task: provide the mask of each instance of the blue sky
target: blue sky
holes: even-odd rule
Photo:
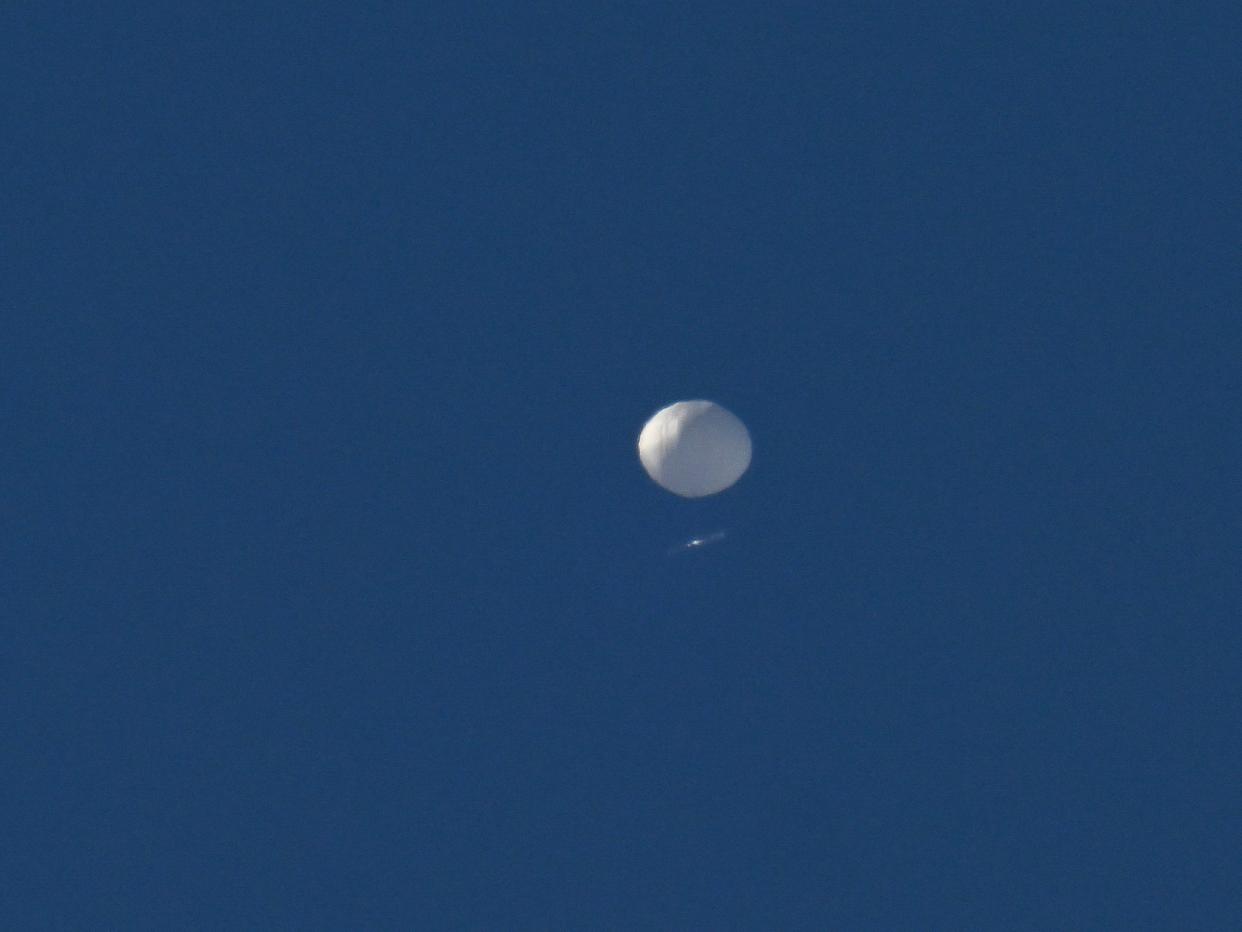
[[[1177,928],[1232,928],[1238,921],[1239,532],[1236,14],[1214,5],[1035,8],[548,4],[300,5],[130,4],[102,11],[43,6],[3,13],[5,96],[3,555],[6,925],[15,928]],[[723,402],[751,428],[753,468],[720,497],[685,502],[648,481],[633,449],[641,423],[664,403],[701,396]],[[670,561],[674,543],[724,528],[727,540]]]

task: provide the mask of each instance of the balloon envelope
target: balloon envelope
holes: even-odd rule
[[[638,440],[639,457],[646,471],[654,481],[666,489],[684,497],[701,497],[719,492],[734,484],[748,468],[752,450],[750,436],[744,424],[728,410],[710,401],[696,400],[673,403],[659,411],[644,425]]]

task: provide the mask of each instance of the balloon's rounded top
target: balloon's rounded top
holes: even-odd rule
[[[644,425],[638,440],[639,457],[646,471],[655,482],[675,494],[692,498],[715,494],[734,484],[748,468],[752,451],[750,436],[744,424],[728,410],[709,400],[692,400],[674,403],[660,410]]]

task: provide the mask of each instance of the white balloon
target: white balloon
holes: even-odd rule
[[[752,451],[751,440],[745,425],[728,410],[709,400],[679,401],[660,410],[644,425],[638,440],[639,457],[646,471],[657,484],[680,496],[692,498],[715,494],[733,485],[749,467]]]

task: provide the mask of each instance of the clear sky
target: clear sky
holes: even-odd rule
[[[13,4],[0,15],[4,112],[0,497],[3,927],[17,929],[1237,929],[1242,691],[1239,482],[1238,15],[1228,4],[619,4],[575,3],[257,4]],[[637,463],[637,430],[656,408],[683,397],[719,400],[750,426],[755,460],[740,484],[713,499],[686,502],[656,488]],[[725,540],[669,559],[676,543],[723,530]]]

